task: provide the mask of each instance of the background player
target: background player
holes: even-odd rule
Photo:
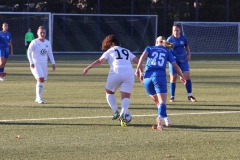
[[[162,131],[163,127],[162,121],[164,120],[166,126],[170,126],[171,124],[166,112],[167,90],[166,68],[167,61],[169,61],[175,69],[179,75],[182,82],[184,83],[186,82],[182,73],[180,69],[176,63],[169,49],[173,48],[173,44],[167,42],[165,38],[161,36],[156,39],[156,46],[150,46],[146,47],[139,60],[135,74],[136,76],[141,78],[140,79],[141,83],[143,83],[146,90],[149,95],[154,101],[158,109],[158,116],[156,120],[157,122],[157,129]],[[147,57],[147,60],[145,68],[145,74],[143,74],[143,69],[142,65],[144,61]]]
[[[120,120],[125,120],[125,115],[126,113],[127,115],[130,102],[130,96],[133,88],[134,82],[134,71],[131,62],[138,63],[138,58],[132,53],[127,49],[125,48],[120,47],[120,43],[118,39],[113,35],[109,35],[103,40],[102,45],[102,50],[106,50],[108,51],[104,52],[102,56],[97,60],[84,69],[83,74],[84,75],[88,74],[89,69],[99,66],[105,61],[107,60],[110,66],[110,70],[108,76],[105,88],[106,92],[106,98],[109,105],[113,111],[114,115],[112,119],[116,119],[120,116]],[[117,106],[117,102],[114,94],[118,88],[120,88],[121,94],[121,107],[122,109],[120,115]]]
[[[35,35],[31,32],[31,28],[29,28],[27,33],[25,35],[25,45],[27,50],[29,46],[29,45],[31,42],[31,41],[35,39],[34,36]],[[26,49],[26,54],[27,52],[27,51]]]
[[[13,55],[12,38],[11,34],[10,33],[9,31],[8,33],[8,25],[5,21],[2,25],[2,31],[0,31],[0,81],[4,81],[4,79],[7,73],[4,72],[4,69],[6,65],[8,57],[9,57],[9,51],[11,56],[12,55]],[[10,52],[9,50],[10,48]]]
[[[176,62],[181,69],[187,81],[186,84],[186,88],[188,95],[188,100],[193,102],[197,102],[196,101],[195,97],[192,96],[192,84],[190,74],[190,69],[188,61],[190,61],[191,57],[190,49],[188,45],[187,39],[185,36],[181,35],[181,31],[180,26],[179,24],[174,24],[172,28],[172,36],[168,37],[167,41],[172,43],[174,44],[174,48],[171,51],[176,61]],[[170,93],[171,97],[170,102],[173,102],[175,98],[175,92],[177,76],[177,73],[171,63],[169,63],[170,81]]]
[[[45,103],[42,98],[42,96],[44,85],[44,81],[47,80],[48,72],[48,64],[47,66],[48,56],[50,60],[51,61],[53,70],[56,68],[55,63],[54,57],[52,52],[52,48],[50,43],[46,38],[45,40],[46,32],[46,31],[44,27],[42,26],[40,26],[37,32],[38,38],[32,41],[29,46],[28,53],[28,57],[30,64],[30,68],[32,73],[37,81],[36,88],[36,97],[35,102],[43,104],[44,103]]]

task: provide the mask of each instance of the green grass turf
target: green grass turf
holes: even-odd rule
[[[169,117],[174,125],[170,128],[166,128],[162,131],[152,130],[151,127],[155,122],[157,111],[137,78],[131,98],[130,112],[134,115],[131,124],[125,128],[121,127],[119,122],[111,120],[112,113],[106,101],[104,87],[109,67],[106,63],[98,68],[91,69],[86,77],[82,76],[82,70],[98,56],[60,56],[55,56],[57,63],[57,69],[53,72],[49,67],[49,78],[46,82],[43,95],[46,104],[35,104],[35,87],[36,83],[30,72],[29,65],[25,57],[10,57],[6,70],[8,74],[5,81],[0,83],[0,159],[19,159],[47,159],[52,160],[81,159],[104,159],[108,160],[117,159],[131,159],[135,160],[158,159],[184,160],[201,159],[205,160],[240,159],[239,151],[240,145],[240,123],[239,118],[240,110],[239,87],[240,83],[239,62],[238,55],[228,56],[193,56],[190,63],[193,86],[193,95],[198,99],[196,103],[188,102],[185,87],[179,82],[177,83],[176,102],[167,104]],[[120,95],[118,89],[116,96],[120,106]],[[21,138],[15,138],[18,134]]]

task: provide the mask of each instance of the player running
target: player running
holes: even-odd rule
[[[127,49],[125,48],[120,47],[120,43],[118,39],[113,35],[109,35],[103,40],[102,45],[102,50],[106,50],[108,51],[104,52],[102,56],[97,60],[84,69],[83,74],[84,75],[88,74],[89,69],[99,66],[105,61],[107,60],[110,66],[110,70],[108,76],[105,88],[106,92],[106,99],[114,114],[112,119],[114,120],[118,118],[120,115],[121,125],[126,122],[125,121],[125,116],[128,112],[128,110],[130,102],[130,97],[134,84],[134,71],[131,62],[138,63],[138,58],[132,53]],[[121,94],[121,113],[119,113],[117,105],[117,102],[114,94],[118,88],[120,88]]]
[[[11,56],[12,55],[13,55],[12,38],[11,34],[12,33],[8,32],[8,25],[5,21],[2,25],[2,31],[0,31],[0,81],[4,81],[4,79],[7,73],[4,72],[4,69],[7,62],[9,55],[9,51]]]
[[[156,45],[154,46],[150,46],[146,47],[139,60],[135,74],[136,76],[141,78],[140,79],[141,83],[143,83],[146,90],[150,97],[154,100],[155,104],[158,109],[158,116],[156,120],[157,122],[157,129],[159,130],[163,130],[163,126],[162,122],[164,119],[166,127],[171,125],[171,124],[169,119],[167,115],[166,107],[167,95],[167,88],[166,67],[167,61],[169,61],[179,75],[182,82],[186,84],[186,82],[182,73],[180,69],[176,63],[169,49],[173,48],[173,44],[167,42],[165,38],[161,36],[156,39]],[[144,61],[147,57],[147,60],[145,68],[145,72],[144,74],[142,65]]]

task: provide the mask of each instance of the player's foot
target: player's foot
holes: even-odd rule
[[[169,101],[172,102],[174,102],[174,97],[171,97]]]
[[[126,127],[127,125],[126,118],[125,120],[125,115],[123,113],[121,116],[120,114],[119,120],[121,124],[122,127]]]
[[[170,119],[167,117],[164,118],[165,125],[166,127],[170,127],[171,125]]]
[[[0,81],[4,81],[4,77],[0,77]]]
[[[117,120],[115,119],[119,118],[120,115],[118,111],[116,111],[113,116],[112,119],[113,120]]]
[[[196,99],[196,98],[192,96],[188,96],[188,100],[194,102],[198,101]]]
[[[40,104],[44,104],[46,102],[41,99],[36,99],[35,102]]]
[[[0,77],[5,78],[5,76],[8,74],[6,72],[2,72],[0,75]]]
[[[157,130],[163,130],[162,120],[159,116],[156,120],[157,124]]]

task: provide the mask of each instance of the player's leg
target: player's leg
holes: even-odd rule
[[[174,102],[175,98],[175,94],[176,84],[177,78],[177,74],[174,68],[171,63],[169,63],[169,67],[170,79],[170,85],[169,83],[170,87],[170,94],[171,98],[170,96],[170,102]]]
[[[113,114],[112,120],[113,120],[117,119],[120,115],[119,111],[118,110],[116,98],[114,94],[118,87],[119,87],[120,83],[118,80],[120,80],[116,77],[119,77],[115,74],[110,74],[112,75],[108,75],[108,76],[105,88],[106,92],[106,99],[113,112],[114,116]]]
[[[121,96],[121,110],[122,108],[120,115],[124,115],[128,113],[128,111],[130,103],[130,98],[131,94],[134,84],[134,74],[127,74],[129,75],[124,75],[120,76],[122,77],[122,82],[120,86]]]
[[[41,103],[44,103],[43,99],[42,101],[42,96],[44,85],[44,73],[41,65],[37,64],[35,64],[34,68],[31,68],[31,71],[37,81],[36,86],[36,97],[35,102],[43,104]]]
[[[188,100],[193,102],[197,102],[196,101],[195,97],[192,96],[192,85],[190,73],[190,68],[188,62],[184,62],[186,63],[182,63],[180,66],[180,67],[183,72],[183,74],[186,80],[186,85],[185,85],[188,95]]]
[[[154,86],[155,91],[156,91],[159,104],[158,109],[158,115],[157,122],[158,126],[157,129],[162,130],[163,128],[162,120],[163,121],[164,119],[166,126],[170,126],[170,121],[167,115],[167,109],[166,105],[167,97],[167,81],[165,77],[157,77],[153,79],[152,79]]]
[[[0,81],[4,81],[4,79],[6,75],[6,73],[4,71],[5,66],[7,62],[7,57],[8,59],[9,55],[7,52],[7,49],[0,49]]]

